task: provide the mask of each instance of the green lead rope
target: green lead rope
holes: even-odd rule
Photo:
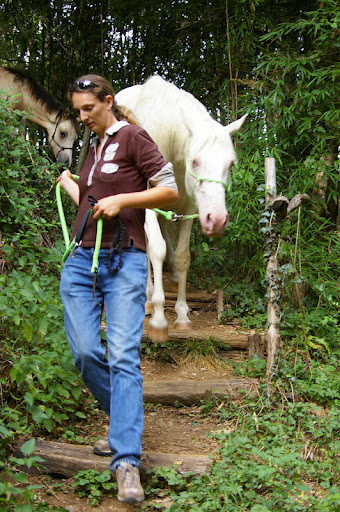
[[[98,264],[99,252],[101,245],[102,236],[103,230],[103,219],[99,218],[97,222],[97,231],[96,236],[95,247],[93,256],[91,272],[93,273],[97,273],[98,271]]]
[[[62,258],[62,263],[64,263],[67,258],[72,251],[76,249],[77,245],[75,236],[70,244],[70,240],[63,207],[61,195],[61,189],[59,181],[56,186],[56,192],[57,206],[59,215],[66,249]],[[95,246],[92,262],[91,274],[92,273],[96,274],[98,271],[98,266],[99,252],[101,245],[102,236],[103,230],[103,219],[99,217],[97,224],[97,228]],[[75,180],[79,180],[79,176],[75,175],[71,175]],[[90,215],[92,212],[92,208],[89,213]]]
[[[172,211],[166,211],[155,208],[151,209],[159,214],[160,214],[165,217],[166,220],[170,221],[183,220],[194,219],[199,217],[199,215],[197,214],[184,215],[178,214]]]

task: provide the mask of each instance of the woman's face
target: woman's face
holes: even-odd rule
[[[108,94],[103,102],[101,101],[90,92],[76,92],[72,94],[72,101],[74,109],[81,122],[85,124],[90,130],[101,136],[103,136],[107,128],[109,128],[113,123],[115,119],[112,109],[113,103],[113,97]]]

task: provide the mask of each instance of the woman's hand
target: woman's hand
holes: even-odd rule
[[[57,183],[59,182],[61,189],[62,187],[75,203],[78,207],[79,205],[79,187],[78,185],[73,178],[72,174],[70,170],[66,169],[57,179]]]
[[[96,221],[101,217],[104,219],[110,219],[114,217],[119,214],[124,205],[122,200],[123,194],[116,194],[118,195],[110,196],[106,197],[99,200],[93,209],[93,217]]]
[[[62,172],[62,174],[56,179],[57,183],[59,182],[61,187],[64,188],[65,188],[65,182],[68,182],[66,181],[71,179],[74,182],[72,174],[70,170],[67,169]]]
[[[117,194],[100,199],[93,209],[93,217],[97,220],[101,217],[104,219],[110,219],[119,214],[122,209],[127,207],[132,208],[144,209],[147,208],[160,208],[171,205],[175,205],[178,199],[178,192],[163,186],[159,186],[138,192]]]

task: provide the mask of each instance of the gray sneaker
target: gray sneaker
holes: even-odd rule
[[[117,494],[118,501],[132,504],[137,503],[143,501],[145,497],[143,489],[140,483],[140,479],[139,472],[138,468],[122,461],[116,470],[116,477],[118,488],[118,496]]]
[[[97,441],[96,441],[93,447],[93,452],[95,455],[104,456],[111,456],[113,455],[109,446],[108,441],[107,439],[101,439]]]

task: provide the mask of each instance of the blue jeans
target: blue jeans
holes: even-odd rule
[[[145,312],[147,269],[147,257],[144,252],[136,249],[132,246],[123,252],[121,267],[115,274],[107,270],[104,259],[108,249],[100,249],[96,288],[93,294],[93,276],[91,272],[93,248],[78,248],[75,257],[69,256],[66,261],[61,276],[60,291],[64,307],[64,315],[65,329],[75,361],[85,383],[98,401],[101,407],[110,417],[110,422],[108,438],[109,445],[114,455],[109,468],[114,471],[122,461],[139,467],[142,449],[141,442],[144,421],[142,379],[140,364],[140,343],[142,335]],[[100,325],[105,302],[106,307],[107,335],[107,351],[100,338]],[[118,257],[116,253],[110,261],[110,267],[115,266]]]

